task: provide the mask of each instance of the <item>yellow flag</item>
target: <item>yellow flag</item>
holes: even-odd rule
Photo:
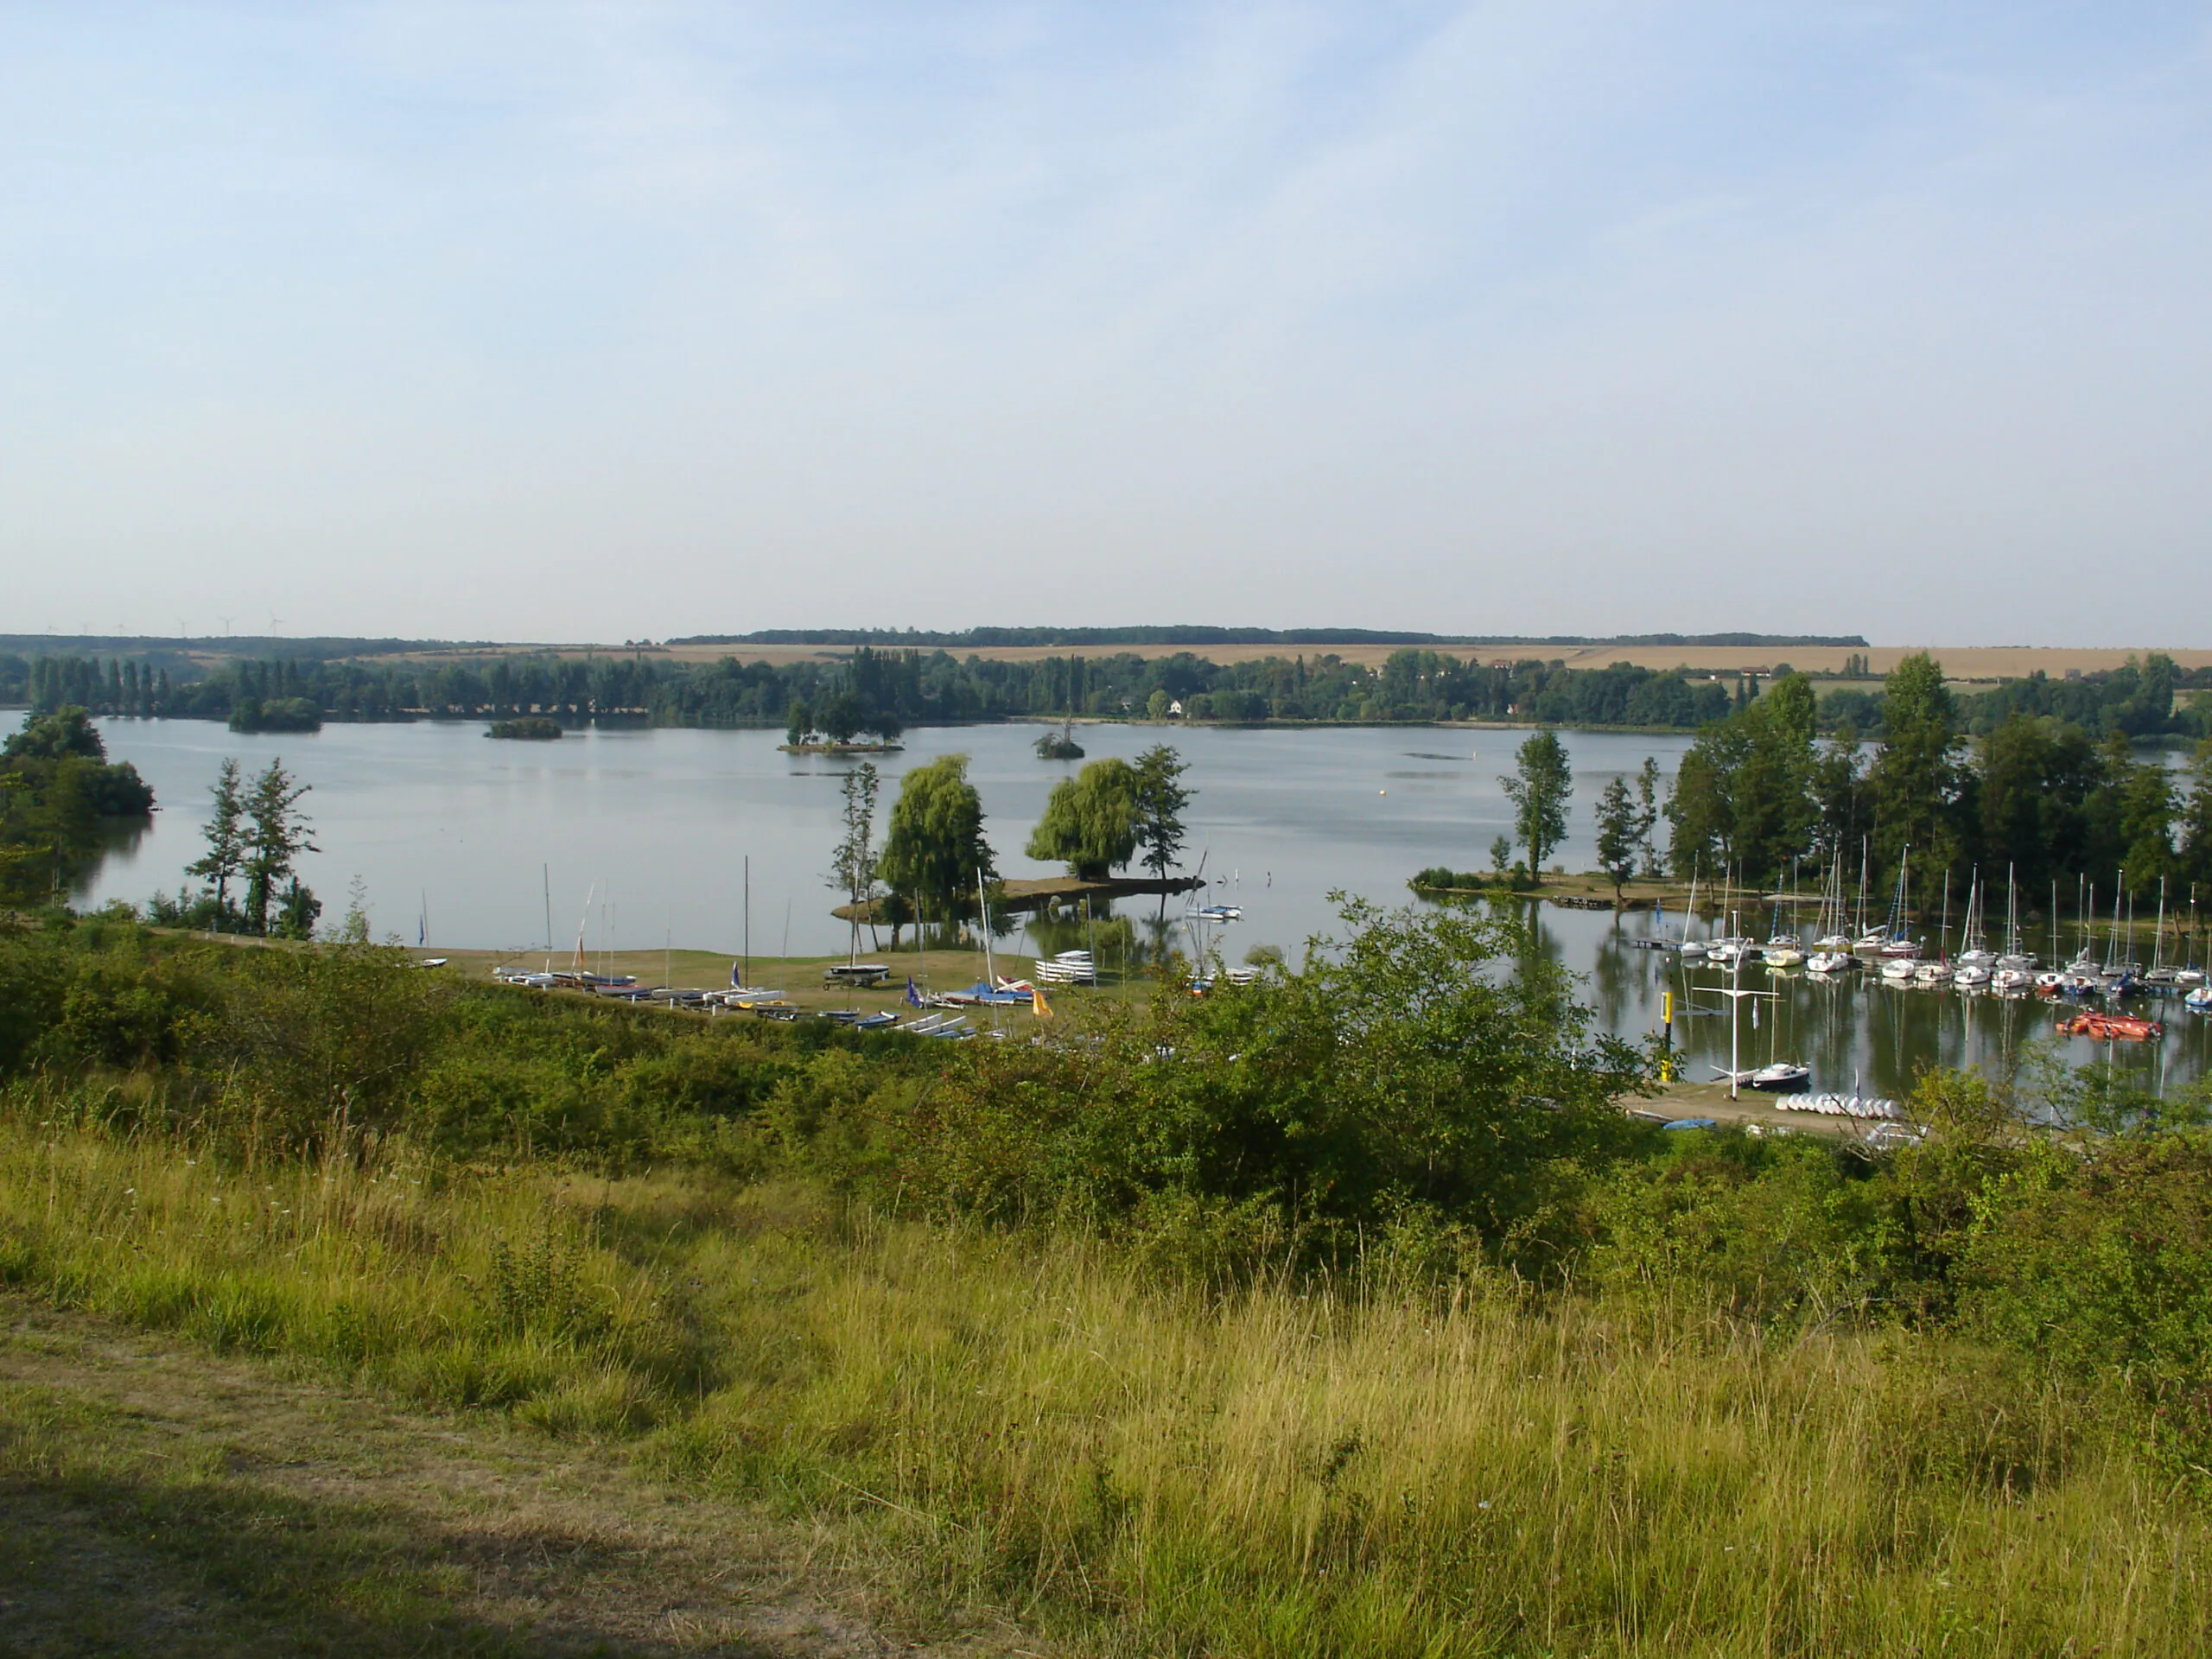
[[[1053,1017],[1052,1012],[1043,995],[1041,990],[1033,986],[1032,990],[1033,1014],[1039,1018],[1049,1018]]]

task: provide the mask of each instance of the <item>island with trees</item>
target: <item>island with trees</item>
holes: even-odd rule
[[[832,913],[856,925],[901,927],[912,922],[944,924],[976,914],[986,900],[1000,914],[1045,910],[1083,901],[1187,893],[1203,885],[1198,877],[1173,874],[1187,834],[1181,817],[1194,791],[1181,781],[1188,766],[1173,748],[1157,744],[1131,762],[1112,758],[1094,761],[1055,785],[1025,849],[1029,857],[1066,865],[1065,878],[1001,880],[984,830],[981,796],[968,776],[966,755],[945,755],[906,773],[892,806],[880,855],[871,852],[877,780],[874,767],[864,764],[845,779],[845,832],[834,857],[830,885],[846,897]],[[1149,874],[1127,874],[1134,862]]]

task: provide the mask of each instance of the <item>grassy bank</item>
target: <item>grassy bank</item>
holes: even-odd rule
[[[641,1465],[681,1484],[835,1520],[898,1580],[915,1621],[989,1608],[1088,1650],[1262,1654],[2177,1653],[2194,1649],[2212,1611],[2212,1532],[2198,1503],[2100,1428],[2100,1401],[1959,1342],[1866,1330],[1806,1331],[1783,1342],[1684,1306],[1535,1302],[1498,1275],[1437,1286],[1376,1273],[1329,1284],[1276,1279],[1219,1294],[1166,1284],[1140,1257],[1070,1236],[1021,1237],[879,1217],[805,1186],[665,1175],[595,1183],[524,1173],[438,1177],[405,1161],[234,1171],[171,1143],[15,1122],[0,1130],[0,1214],[7,1281],[46,1300],[186,1334],[218,1350],[289,1355],[431,1404],[498,1405],[550,1432],[613,1438]]]
[[[231,950],[105,923],[0,938],[0,1284],[35,1301],[574,1445],[687,1493],[778,1516],[891,1590],[906,1627],[1003,1624],[1078,1652],[1266,1655],[2162,1654],[2193,1650],[2212,1615],[2205,1477],[2212,1423],[2212,1145],[2185,1090],[2152,1103],[2063,1078],[2031,1103],[1957,1076],[1928,1078],[1915,1107],[1936,1136],[1890,1156],[1798,1137],[1662,1134],[1619,1109],[1645,1084],[1639,1056],[1590,1032],[1565,980],[1538,964],[1508,977],[1468,968],[1518,957],[1507,920],[1354,910],[1339,952],[1200,1000],[1165,983],[1149,1002],[1107,1004],[1072,1037],[949,1046],[549,997],[422,971],[377,950]],[[41,1452],[7,1478],[50,1507],[76,1477]],[[17,1447],[54,1439],[41,1404],[0,1405]]]

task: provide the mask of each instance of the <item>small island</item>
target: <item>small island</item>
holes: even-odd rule
[[[1033,747],[1039,758],[1048,760],[1067,760],[1083,759],[1086,752],[1073,738],[1071,717],[1064,721],[1058,731],[1049,731],[1036,740]]]
[[[563,735],[563,729],[556,721],[543,715],[534,715],[492,721],[486,733],[487,738],[527,741],[549,741],[560,739]]]
[[[261,698],[250,696],[241,698],[235,706],[227,723],[230,730],[239,733],[302,733],[320,731],[323,722],[321,707],[313,699],[302,696]]]

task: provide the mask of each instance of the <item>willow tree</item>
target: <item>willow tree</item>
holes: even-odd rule
[[[978,880],[995,873],[994,856],[982,832],[983,814],[979,794],[967,777],[968,756],[950,753],[907,772],[892,808],[878,872],[885,883],[914,906],[916,915],[950,916],[972,901]]]
[[[1027,845],[1027,856],[1042,861],[1065,862],[1071,874],[1084,880],[1103,880],[1114,868],[1126,868],[1136,853],[1139,837],[1141,778],[1136,769],[1120,759],[1103,759],[1087,765],[1076,777],[1061,780],[1053,787],[1044,814]]]

